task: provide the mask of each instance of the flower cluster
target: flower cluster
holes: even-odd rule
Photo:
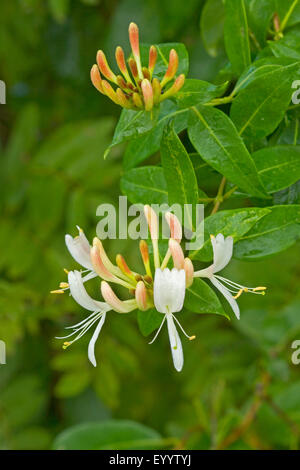
[[[91,80],[96,89],[103,94],[107,96],[115,103],[127,109],[151,111],[153,107],[178,92],[184,84],[185,76],[182,74],[175,78],[178,67],[178,56],[175,49],[171,49],[169,56],[169,61],[167,69],[164,76],[160,82],[153,74],[157,58],[157,48],[152,45],[149,50],[149,54],[148,67],[144,67],[141,62],[139,42],[139,31],[136,23],[130,23],[129,30],[129,38],[132,50],[132,57],[128,61],[129,71],[126,63],[123,48],[117,47],[115,53],[116,61],[121,73],[117,75],[112,71],[107,62],[106,57],[103,51],[99,50],[97,54],[97,64],[94,64],[91,70]],[[173,84],[166,90],[163,88],[174,79]],[[109,81],[117,86],[116,90],[110,85]],[[107,80],[103,79],[103,75]]]
[[[79,339],[96,324],[96,326],[88,347],[88,357],[92,364],[96,366],[95,351],[95,344],[106,318],[107,312],[114,311],[121,314],[125,314],[137,309],[144,311],[154,307],[163,315],[161,324],[151,343],[156,339],[166,320],[173,360],[176,370],[180,371],[183,366],[183,352],[180,338],[176,328],[176,324],[189,340],[193,340],[195,336],[188,336],[174,314],[181,311],[184,304],[186,289],[191,286],[195,277],[208,278],[215,287],[222,293],[231,306],[237,318],[241,317],[236,299],[244,292],[263,294],[266,287],[249,288],[236,283],[216,274],[224,268],[232,258],[233,244],[232,236],[226,238],[221,234],[211,237],[213,252],[213,264],[205,269],[195,271],[192,261],[185,256],[180,245],[182,237],[182,228],[180,222],[174,214],[167,212],[165,217],[170,229],[170,235],[167,252],[161,262],[158,244],[159,233],[157,215],[151,207],[146,205],[143,210],[149,227],[153,250],[154,277],[152,271],[152,266],[146,241],[140,240],[140,251],[145,270],[143,274],[138,273],[130,269],[122,255],[117,255],[115,265],[110,261],[99,238],[95,238],[91,247],[83,231],[79,228],[79,235],[74,238],[67,234],[65,239],[68,250],[76,261],[85,269],[81,271],[66,271],[68,275],[68,282],[62,282],[59,289],[51,292],[56,293],[63,293],[68,289],[76,302],[91,313],[87,318],[69,327],[72,333],[60,339],[68,339],[62,347],[66,348]],[[101,293],[104,301],[99,301],[90,297],[84,286],[85,282],[97,276],[101,277]],[[126,288],[131,298],[127,300],[120,300],[109,284],[118,284]],[[171,261],[173,265],[172,270],[167,267]]]

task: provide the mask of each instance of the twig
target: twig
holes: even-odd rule
[[[214,206],[212,210],[211,215],[215,214],[218,210],[220,205],[223,200],[223,194],[226,182],[226,177],[223,177],[221,181],[215,201]]]

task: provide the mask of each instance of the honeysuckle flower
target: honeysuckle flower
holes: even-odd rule
[[[223,295],[229,303],[238,320],[240,317],[240,312],[238,304],[236,300],[243,292],[247,292],[251,293],[264,295],[266,287],[258,287],[252,288],[241,285],[216,274],[224,268],[231,261],[233,250],[233,238],[229,236],[226,238],[220,233],[215,237],[211,234],[211,241],[213,249],[213,263],[207,268],[194,272],[194,277],[208,278],[211,282]]]
[[[157,56],[157,51],[156,47],[152,45],[149,50],[148,67],[144,66],[141,62],[139,39],[139,31],[138,26],[134,23],[130,23],[129,28],[129,39],[132,51],[132,57],[128,61],[129,71],[127,67],[123,49],[119,46],[116,49],[115,56],[121,75],[116,75],[109,66],[105,55],[103,51],[99,50],[97,54],[97,64],[94,64],[91,70],[91,80],[96,89],[101,93],[107,96],[115,103],[127,109],[151,111],[153,107],[166,99],[175,95],[183,86],[185,79],[184,73],[176,77],[179,62],[177,53],[175,49],[171,49],[169,56],[169,61],[167,69],[164,76],[160,82],[157,77],[153,77]],[[164,88],[171,80],[174,80],[173,84],[166,90]],[[115,89],[110,85],[109,81],[118,87]]]
[[[153,343],[157,337],[166,319],[174,367],[177,371],[181,371],[183,366],[184,359],[181,341],[175,325],[175,321],[188,339],[194,339],[194,336],[190,336],[186,333],[176,317],[174,315],[175,312],[179,312],[182,310],[185,296],[186,287],[185,270],[174,268],[170,271],[167,267],[163,270],[157,268],[155,272],[154,285],[154,303],[156,310],[164,315],[162,322],[156,334],[153,339],[149,344]]]
[[[182,309],[186,287],[193,281],[193,266],[190,260],[184,257],[180,244],[182,236],[182,229],[177,217],[167,211],[165,217],[170,229],[169,247],[162,263],[161,264],[158,243],[158,219],[156,214],[150,206],[144,206],[144,212],[149,228],[153,249],[153,261],[155,269],[154,283],[148,247],[146,240],[141,240],[139,247],[145,271],[144,275],[134,271],[130,268],[121,254],[116,255],[116,264],[113,264],[107,255],[101,241],[95,236],[92,246],[80,228],[77,238],[67,234],[65,239],[68,250],[75,260],[84,268],[81,272],[64,270],[68,275],[68,282],[60,282],[60,289],[51,292],[56,293],[65,293],[69,288],[70,294],[79,305],[92,312],[87,318],[70,327],[73,331],[62,339],[74,338],[64,342],[63,346],[64,350],[79,339],[95,325],[96,327],[89,344],[88,357],[92,364],[96,366],[94,347],[106,317],[106,312],[112,310],[120,314],[126,314],[136,309],[145,311],[154,306],[164,315],[162,323],[155,336],[156,338],[166,318],[174,364],[177,370],[181,370],[183,362],[182,347],[174,322],[178,323],[179,327],[190,340],[194,338],[186,334],[174,314]],[[99,276],[101,280],[101,292],[104,302],[93,299],[89,296],[84,286],[85,281]],[[119,285],[127,289],[130,298],[122,301],[111,288],[110,283]],[[174,266],[171,271],[166,267],[171,258]]]

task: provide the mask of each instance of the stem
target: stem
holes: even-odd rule
[[[224,177],[223,177],[220,184],[215,201],[214,206],[212,210],[211,215],[215,214],[218,210],[220,205],[223,200],[223,193],[225,186],[226,182],[226,178]]]
[[[229,103],[233,101],[234,97],[230,95],[222,98],[216,98],[209,102],[203,104],[206,106],[217,106],[223,104]]]
[[[290,18],[290,17],[298,3],[299,0],[294,0],[294,1],[290,7],[284,18],[281,23],[279,32],[283,32]]]
[[[238,186],[234,186],[234,187],[229,190],[229,191],[224,194],[223,199],[224,200],[228,199],[238,188]]]

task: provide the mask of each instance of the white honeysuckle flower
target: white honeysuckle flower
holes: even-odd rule
[[[94,271],[90,256],[91,246],[82,229],[77,226],[79,232],[79,236],[73,237],[67,233],[65,236],[65,242],[68,249],[71,255],[77,263],[81,265],[85,268],[90,271]]]
[[[208,278],[212,283],[223,295],[229,303],[238,320],[240,317],[240,312],[238,304],[235,299],[236,299],[244,292],[259,294],[264,294],[265,287],[259,287],[251,288],[241,285],[216,274],[218,272],[225,268],[232,258],[233,248],[233,238],[229,236],[226,238],[220,233],[215,237],[211,234],[211,241],[213,249],[213,262],[209,267],[195,272],[194,277]]]
[[[154,299],[154,304],[157,311],[164,314],[163,319],[159,328],[153,339],[149,344],[153,343],[157,337],[166,319],[170,343],[174,366],[177,371],[181,371],[183,366],[184,359],[181,341],[174,322],[175,320],[185,335],[190,339],[194,339],[194,336],[190,337],[183,329],[178,320],[173,314],[182,310],[185,296],[186,284],[185,273],[184,269],[179,270],[174,268],[170,271],[167,267],[163,270],[157,268],[155,272],[154,283],[154,289],[153,293]]]
[[[84,308],[92,312],[93,313],[77,324],[67,327],[67,329],[71,329],[74,331],[66,336],[57,338],[59,339],[66,339],[76,335],[73,340],[64,342],[64,347],[65,349],[84,335],[89,329],[93,327],[95,323],[98,323],[89,343],[88,350],[88,357],[91,363],[96,367],[95,350],[95,345],[106,317],[106,313],[112,308],[105,302],[103,302],[92,299],[87,292],[83,284],[83,280],[80,271],[70,271],[68,274],[68,282],[71,295],[78,304]]]

